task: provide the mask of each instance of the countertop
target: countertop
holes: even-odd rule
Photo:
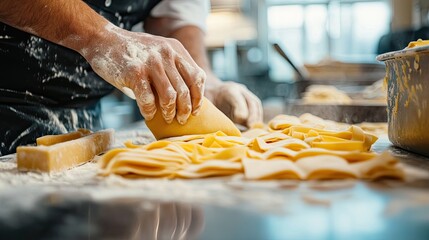
[[[408,152],[392,146],[385,135],[374,144],[373,150],[379,152],[387,150],[393,153],[402,163],[406,164],[411,178],[404,182],[386,179],[374,182],[349,180],[337,181],[265,181],[257,182],[245,181],[239,176],[224,178],[193,180],[127,180],[113,176],[104,179],[96,175],[97,165],[92,163],[76,168],[63,175],[23,174],[13,169],[13,158],[0,158],[0,239],[225,239],[256,239],[415,239],[429,239],[429,158]],[[119,133],[118,138],[137,138],[143,142],[151,140],[144,129]]]

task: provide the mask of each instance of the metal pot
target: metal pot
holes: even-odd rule
[[[388,116],[388,133],[390,141],[397,146],[414,152],[429,156],[429,46],[422,46],[383,54],[377,57],[377,60],[382,61],[386,64],[386,78],[388,89],[388,102],[387,106]]]

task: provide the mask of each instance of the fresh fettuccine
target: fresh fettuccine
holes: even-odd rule
[[[299,117],[280,115],[276,117],[265,126],[249,130],[240,136],[228,136],[222,132],[181,136],[169,138],[144,145],[136,145],[129,141],[125,143],[125,148],[112,149],[101,158],[100,165],[102,175],[116,174],[128,177],[139,177],[196,178],[231,175],[241,173],[248,179],[297,179],[301,180],[316,179],[337,179],[350,178],[373,179],[384,177],[403,178],[403,171],[398,165],[396,160],[387,152],[379,155],[369,150],[378,137],[363,131],[360,127],[343,124],[337,124],[306,114]]]

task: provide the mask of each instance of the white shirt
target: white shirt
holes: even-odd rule
[[[150,15],[154,17],[167,17],[175,19],[172,28],[177,29],[189,25],[197,26],[204,31],[206,31],[206,19],[210,11],[210,0],[164,0],[155,6]]]

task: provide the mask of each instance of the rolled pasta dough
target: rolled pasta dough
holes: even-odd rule
[[[171,124],[167,124],[163,118],[161,112],[157,111],[153,119],[145,122],[157,140],[170,137],[198,134],[206,134],[221,131],[229,136],[241,136],[240,132],[231,120],[212,104],[208,99],[204,98],[201,109],[198,115],[196,116],[191,115],[185,125],[180,125],[175,118]]]

